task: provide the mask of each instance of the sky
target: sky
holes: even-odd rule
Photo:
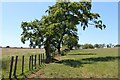
[[[41,19],[42,16],[45,15],[45,11],[49,8],[47,7],[50,6],[54,4],[56,2],[5,2],[3,1],[0,5],[1,10],[0,13],[2,13],[0,16],[2,17],[1,21],[0,21],[2,25],[0,25],[1,26],[0,29],[0,46],[6,47],[4,46],[21,47],[29,47],[29,42],[26,42],[26,44],[23,44],[20,40],[20,36],[22,32],[21,26],[21,22],[24,21],[31,21],[35,19]],[[118,42],[118,3],[116,2],[93,2],[92,5],[92,12],[94,12],[99,13],[104,24],[106,24],[107,28],[103,30],[97,29],[93,27],[95,26],[89,26],[84,32],[82,29],[79,24],[77,27],[78,27],[79,43],[82,44],[89,43],[93,44],[98,43],[102,43],[109,44],[107,43],[117,44]]]
[[[1,2],[56,2],[56,0],[1,0]],[[120,0],[92,0],[92,2],[118,2]],[[81,0],[69,0],[73,2],[74,1],[78,2],[79,1]]]

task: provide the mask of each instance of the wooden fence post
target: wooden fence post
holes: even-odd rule
[[[35,61],[34,66],[35,64],[35,70],[36,68],[36,59],[37,55],[35,55]]]
[[[31,55],[29,58],[29,70],[31,70]]]
[[[13,75],[16,79],[16,74],[17,66],[18,56],[16,56],[15,63],[14,71]]]
[[[40,67],[40,53],[38,57],[39,65]]]
[[[33,54],[32,57],[32,71],[33,69],[33,64],[34,66],[33,61]]]
[[[43,54],[43,64],[44,62],[44,52]]]
[[[9,79],[11,79],[12,74],[12,70],[13,66],[14,56],[12,56],[11,59],[10,68]]]
[[[24,54],[22,57],[22,74],[24,74]]]
[[[41,65],[42,63],[42,53],[41,55]]]

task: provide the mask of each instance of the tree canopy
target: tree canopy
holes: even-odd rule
[[[50,53],[53,53],[56,49],[58,50],[58,54],[60,54],[60,49],[62,45],[63,41],[69,47],[71,47],[71,43],[70,42],[73,42],[72,46],[73,45],[77,45],[78,39],[77,29],[77,25],[80,24],[80,25],[83,29],[84,30],[91,25],[95,26],[95,28],[104,29],[106,27],[100,19],[100,15],[97,13],[95,13],[91,12],[91,8],[92,6],[91,2],[56,2],[54,5],[50,6],[49,7],[47,11],[45,12],[49,14],[44,16],[39,20],[36,19],[30,22],[23,22],[21,23],[21,27],[23,30],[22,34],[21,35],[21,40],[24,44],[28,39],[30,42],[30,47],[34,47],[36,46],[41,47],[43,45],[45,49],[46,53],[46,62],[50,63]],[[67,41],[69,40],[69,44]]]

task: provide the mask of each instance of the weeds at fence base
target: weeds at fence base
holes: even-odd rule
[[[10,60],[6,62],[10,62],[9,63],[5,69],[7,71],[5,72],[6,74],[3,73],[2,75],[4,76],[1,76],[2,80],[7,79],[11,80],[12,78],[12,80],[15,79],[15,80],[21,78],[27,78],[27,76],[28,76],[32,73],[37,71],[45,66],[44,59],[45,61],[44,57],[45,58],[44,54],[38,54],[40,55],[44,55],[40,57],[38,55],[34,55],[27,57],[29,56],[23,56],[25,55],[19,56],[12,56]]]

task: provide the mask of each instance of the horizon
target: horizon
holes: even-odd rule
[[[31,48],[29,46],[10,46],[10,45],[7,45],[7,46],[2,46],[0,45],[0,48],[2,47],[2,48],[6,48],[6,47],[9,46],[9,48],[21,48],[22,47],[22,48]],[[113,45],[116,46],[116,45],[120,45],[119,43],[118,44],[107,43],[107,44],[105,44],[106,47],[107,45],[112,44]],[[84,44],[80,44],[80,45],[91,44],[91,43],[84,43]],[[95,44],[98,44],[98,43],[92,44],[94,46]],[[104,44],[104,43],[100,43],[100,44]],[[38,46],[35,47],[38,48]],[[41,48],[44,48],[43,46]],[[79,44],[79,43],[78,43]]]

